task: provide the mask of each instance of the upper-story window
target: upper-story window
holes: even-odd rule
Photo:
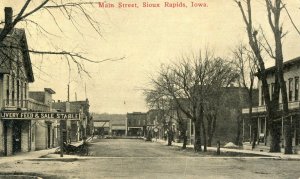
[[[298,101],[299,99],[299,77],[295,77],[295,101]]]
[[[9,84],[10,86],[10,77],[11,76],[7,75],[6,86],[6,105],[9,105],[10,92],[9,88],[10,90]]]
[[[20,95],[20,80],[17,80],[17,102],[19,105]]]
[[[28,84],[24,83],[24,99],[27,100],[27,85]]]
[[[15,79],[13,75],[12,77],[12,81],[11,79],[12,83],[12,104],[14,107],[15,101]]]
[[[293,97],[293,78],[290,78],[289,81],[288,91],[289,95],[288,93],[289,96],[288,97],[289,101],[292,101],[293,100],[292,95]]]
[[[271,83],[271,88],[270,95],[270,99],[272,99],[275,89],[275,83]]]
[[[263,90],[263,86],[261,86],[261,105],[264,105],[265,103],[264,95]]]
[[[21,107],[23,107],[23,83],[24,82],[20,81],[20,99]]]

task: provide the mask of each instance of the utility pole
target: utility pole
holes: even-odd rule
[[[68,83],[68,92],[67,90],[68,95],[66,96],[68,96],[68,100],[67,100],[69,103],[70,99],[70,85]]]

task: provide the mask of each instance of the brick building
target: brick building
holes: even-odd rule
[[[66,121],[62,121],[57,124],[57,139],[58,137],[57,143],[60,144],[61,137],[60,128],[60,124],[64,125],[63,126],[62,136],[63,142],[69,143],[70,141],[71,143],[70,131],[71,125],[71,121],[67,120]],[[69,102],[65,102],[57,101],[52,103],[52,111],[55,112],[70,112],[70,104]],[[77,142],[77,139],[76,140]]]
[[[135,112],[131,113],[127,113],[126,119],[127,127],[127,135],[130,136],[142,136],[146,135],[144,133],[146,130],[146,124],[147,114],[145,113],[138,112]]]
[[[58,101],[53,103],[53,109],[57,111],[58,112],[74,112],[82,114],[80,115],[81,117],[79,121],[77,120],[68,120],[64,122],[62,122],[64,126],[65,131],[63,133],[63,138],[64,142],[76,142],[83,139],[83,137],[89,136],[92,135],[93,129],[92,118],[89,112],[89,107],[90,107],[88,99],[84,100],[86,101],[70,101],[64,102]]]
[[[218,107],[216,116],[217,120],[215,132],[213,138],[212,144],[215,144],[218,139],[222,143],[231,142],[235,142],[238,131],[239,130],[242,130],[242,124],[238,127],[238,119],[242,119],[242,108],[248,107],[249,99],[247,89],[238,87],[225,87],[221,89],[220,94],[219,104],[215,105]],[[167,110],[164,115],[160,112],[156,112],[156,113],[151,110],[148,112],[150,120],[150,122],[154,124],[155,128],[158,128],[158,137],[166,139],[166,132],[170,127],[169,120],[171,123],[171,128],[175,134],[174,136],[174,140],[181,140],[180,136],[181,132],[179,124],[178,115],[180,115],[182,123],[186,126],[187,132],[186,130],[187,139],[189,144],[193,144],[195,135],[194,133],[195,129],[194,123],[179,109],[177,114],[176,105],[174,102],[171,109]],[[181,106],[188,108],[189,101],[185,99],[180,99]],[[254,101],[257,101],[258,95],[258,91],[254,90],[253,95]],[[204,120],[207,126],[207,121],[204,116]],[[241,131],[241,141],[243,136]],[[154,118],[154,122],[151,122],[153,120]]]

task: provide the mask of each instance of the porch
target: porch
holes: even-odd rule
[[[250,121],[248,116],[249,112],[249,108],[242,109],[243,119],[243,143],[246,147],[249,143],[251,147],[250,141],[253,137],[252,130],[254,124],[257,125],[257,137],[258,139],[257,144],[258,148],[263,148],[260,150],[265,150],[263,146],[267,147],[268,148],[271,139],[269,134],[267,130],[266,107],[267,106],[260,106],[256,107],[252,107],[252,117]],[[281,147],[284,148],[285,142],[284,135],[285,131],[284,130],[284,126],[286,122],[290,122],[292,125],[293,146],[295,150],[299,151],[300,147],[299,142],[300,144],[300,102],[296,101],[298,102],[289,102],[288,106],[290,111],[290,115],[288,116],[288,120],[284,120],[282,116],[279,120],[281,121],[280,134],[281,132]],[[279,109],[282,110],[282,104],[280,104]]]

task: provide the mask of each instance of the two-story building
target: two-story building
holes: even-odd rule
[[[147,115],[146,113],[138,112],[134,112],[132,113],[127,113],[126,119],[127,125],[127,135],[130,136],[144,136],[144,132],[146,131],[146,123]]]
[[[86,100],[78,101],[70,101],[70,112],[74,112],[81,113],[81,121],[72,121],[71,124],[71,137],[75,139],[74,137],[73,137],[77,130],[78,132],[79,130],[78,140],[83,138],[84,137],[92,135],[93,131],[93,126],[92,117],[90,114],[89,110],[90,106],[89,101],[87,98]]]
[[[38,150],[50,148],[54,147],[58,145],[58,134],[57,129],[58,121],[53,119],[49,119],[45,120],[36,120],[33,126],[32,127],[32,133],[36,135],[35,140],[36,140],[35,145],[35,149]],[[31,111],[44,112],[53,112],[52,107],[52,95],[56,92],[50,88],[44,88],[44,91],[29,91],[29,97],[32,103],[36,104],[35,108],[30,109]]]
[[[287,89],[288,101],[288,106],[290,115],[289,116],[290,120],[292,123],[293,142],[293,146],[298,146],[300,141],[300,103],[299,88],[300,66],[300,56],[291,60],[284,62],[284,77]],[[267,128],[266,109],[264,97],[262,89],[262,84],[260,80],[258,81],[259,97],[259,105],[252,108],[252,120],[256,120],[257,122],[259,141],[264,145],[269,145],[270,141],[270,136],[267,132]],[[275,75],[275,67],[271,67],[267,69],[266,68],[268,86],[269,86],[270,97],[272,98],[272,94],[274,93]],[[280,110],[282,110],[282,99],[281,94],[279,96]],[[242,109],[245,116],[249,113],[249,108]],[[284,134],[284,130],[283,126],[285,121],[282,119],[281,134]],[[282,135],[282,146],[284,146],[284,136]],[[248,126],[251,127],[251,125]]]
[[[220,96],[216,97],[215,102],[214,107],[213,111],[209,111],[204,104],[204,122],[206,126],[206,130],[208,130],[207,118],[207,114],[213,112],[215,115],[216,121],[212,141],[213,146],[218,140],[223,144],[230,142],[242,142],[242,113],[242,108],[249,106],[249,98],[248,93],[246,88],[231,86],[229,87],[223,87],[219,90]],[[175,140],[181,140],[181,126],[179,126],[179,121],[183,125],[185,125],[187,140],[187,144],[193,144],[195,140],[195,127],[194,122],[190,119],[179,109],[174,102],[173,107],[169,112],[167,121],[171,120],[173,124],[172,128],[175,133]],[[181,106],[188,110],[189,106],[189,101],[186,99],[180,99]],[[257,101],[258,95],[258,91],[253,89],[253,103],[256,104],[255,101]],[[240,137],[239,141],[236,141],[239,134],[240,131]],[[210,126],[211,129],[214,126]],[[208,102],[205,103],[208,104]]]
[[[69,120],[62,122],[64,130],[63,133],[63,141],[66,142],[76,142],[83,139],[84,137],[92,135],[93,129],[93,125],[92,118],[89,112],[89,107],[90,107],[88,99],[81,101],[64,101],[66,102],[61,101],[53,102],[52,106],[54,107],[52,108],[58,112],[71,112],[80,113],[80,120]]]
[[[26,111],[35,106],[28,98],[29,83],[34,82],[34,77],[32,69],[30,56],[28,50],[28,45],[24,29],[13,29],[4,40],[1,44],[0,53],[0,104],[1,112],[6,111]],[[0,153],[4,155],[9,155],[23,151],[29,151],[35,148],[34,141],[34,136],[31,135],[33,121],[25,119],[12,118],[8,119],[1,115],[0,124]],[[5,8],[5,23],[12,23],[12,8]]]

